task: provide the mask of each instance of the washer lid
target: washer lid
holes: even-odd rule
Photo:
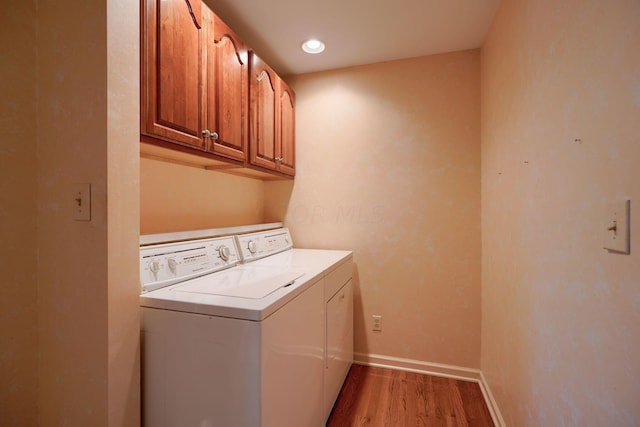
[[[290,271],[285,273],[275,273],[270,270],[246,270],[238,268],[229,270],[223,275],[213,275],[208,277],[204,280],[188,281],[181,285],[174,287],[173,291],[201,294],[226,296],[233,297],[255,299],[260,299],[265,297],[280,288],[289,286],[294,284],[296,280],[305,275],[301,272]]]

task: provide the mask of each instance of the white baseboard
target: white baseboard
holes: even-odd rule
[[[364,365],[382,367],[419,373],[431,375],[478,382],[480,378],[480,370],[451,365],[427,362],[411,359],[402,358],[373,354],[354,353],[354,363]]]
[[[482,372],[480,372],[480,376],[479,385],[483,394],[486,403],[491,415],[493,422],[496,427],[506,427],[506,424],[504,420],[497,404],[494,398],[490,388]]]
[[[393,357],[375,354],[354,353],[354,363],[362,365],[381,367],[443,377],[451,378],[466,381],[470,381],[478,383],[494,424],[497,427],[506,427],[504,421],[487,383],[481,371],[476,369],[444,364],[428,362],[411,359]]]

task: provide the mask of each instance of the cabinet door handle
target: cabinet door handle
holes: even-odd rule
[[[219,137],[218,133],[214,131],[215,132],[212,132],[208,130],[202,130],[202,135],[204,139],[205,145],[205,150],[210,152],[211,148],[211,141],[213,140],[217,140]]]
[[[220,137],[219,136],[217,132],[211,132],[208,130],[203,130],[202,132],[202,136],[205,138],[210,138],[216,140]]]
[[[209,143],[209,139],[211,134],[209,130],[204,130],[203,129],[202,134],[204,141],[204,147],[205,151],[209,151],[210,150]]]

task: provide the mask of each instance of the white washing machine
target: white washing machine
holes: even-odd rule
[[[352,259],[350,251],[311,250],[293,249],[288,230],[281,228],[243,235],[191,240],[177,243],[157,244],[141,247],[143,414],[144,425],[156,427],[169,426],[323,426],[352,361]]]

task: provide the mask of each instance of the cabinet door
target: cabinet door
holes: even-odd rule
[[[203,141],[201,136],[203,115],[201,95],[202,85],[202,63],[201,46],[203,34],[201,5],[200,0],[142,0],[142,45],[141,84],[142,96],[141,127],[142,133],[179,143],[202,147]]]
[[[246,47],[229,27],[205,6],[208,19],[207,54],[207,74],[206,105],[207,111],[206,129],[215,134],[208,145],[209,150],[221,155],[245,161],[248,136],[248,113],[247,109],[248,97],[248,51]]]
[[[281,172],[292,176],[295,175],[295,94],[288,85],[281,80],[280,82],[279,101],[279,126],[278,133],[279,139],[276,145],[276,155],[277,169]]]
[[[278,77],[273,70],[254,53],[250,51],[250,103],[251,107],[250,122],[250,163],[259,166],[274,170],[276,169],[275,152],[277,123]]]

